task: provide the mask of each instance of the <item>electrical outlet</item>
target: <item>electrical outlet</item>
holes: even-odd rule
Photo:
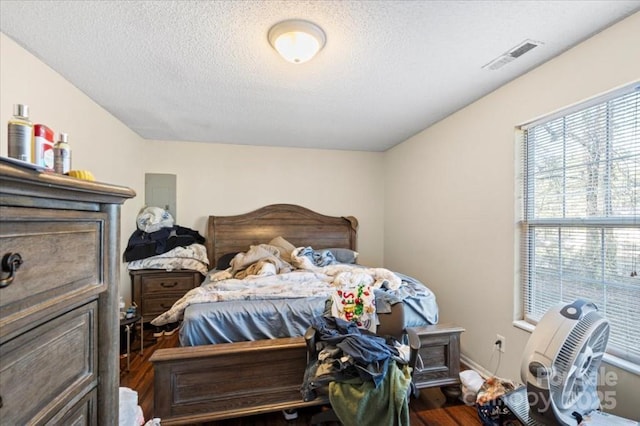
[[[504,336],[498,334],[496,335],[495,346],[500,352],[505,353],[506,345],[506,340]]]

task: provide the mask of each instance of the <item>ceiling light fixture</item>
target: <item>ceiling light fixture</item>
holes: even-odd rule
[[[287,61],[298,64],[303,63],[313,58],[324,46],[326,42],[326,37],[324,31],[319,27],[311,22],[303,20],[294,19],[280,22],[272,27],[268,33],[268,40],[275,50]]]

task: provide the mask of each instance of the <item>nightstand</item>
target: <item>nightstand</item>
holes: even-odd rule
[[[182,297],[185,293],[201,284],[203,277],[199,271],[185,270],[168,271],[160,270],[153,270],[147,269],[143,270],[130,271],[132,286],[132,296],[133,302],[137,305],[144,322],[149,322],[172,307],[174,303]]]
[[[418,327],[411,327],[406,330],[411,339],[417,339],[420,343],[419,355],[413,375],[413,381],[417,389],[429,387],[440,386],[443,393],[448,399],[456,399],[461,395],[459,372],[460,374],[460,335],[464,328],[448,324],[437,324]]]

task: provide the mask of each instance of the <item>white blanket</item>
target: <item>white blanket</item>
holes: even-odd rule
[[[247,300],[270,299],[316,297],[330,297],[337,288],[355,288],[359,285],[366,285],[376,289],[383,287],[393,290],[398,289],[401,285],[402,281],[395,273],[383,268],[366,268],[356,265],[339,264],[305,270],[298,269],[292,272],[261,276],[257,275],[249,276],[241,280],[233,278],[223,279],[209,283],[191,290],[173,305],[171,309],[155,318],[151,323],[156,326],[179,321],[183,318],[184,311],[190,304],[235,300]],[[222,278],[217,273],[214,278]]]
[[[179,270],[195,270],[206,276],[209,270],[206,246],[195,243],[185,247],[177,247],[165,253],[150,257],[129,262],[127,270],[159,269],[168,271]]]

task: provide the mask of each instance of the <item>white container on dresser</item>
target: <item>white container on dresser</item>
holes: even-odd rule
[[[13,164],[0,158],[0,252],[2,271],[0,278],[0,424],[87,424],[118,425],[119,365],[119,320],[118,311],[120,272],[120,211],[122,202],[136,195],[130,188],[85,181],[51,173],[43,173]]]

